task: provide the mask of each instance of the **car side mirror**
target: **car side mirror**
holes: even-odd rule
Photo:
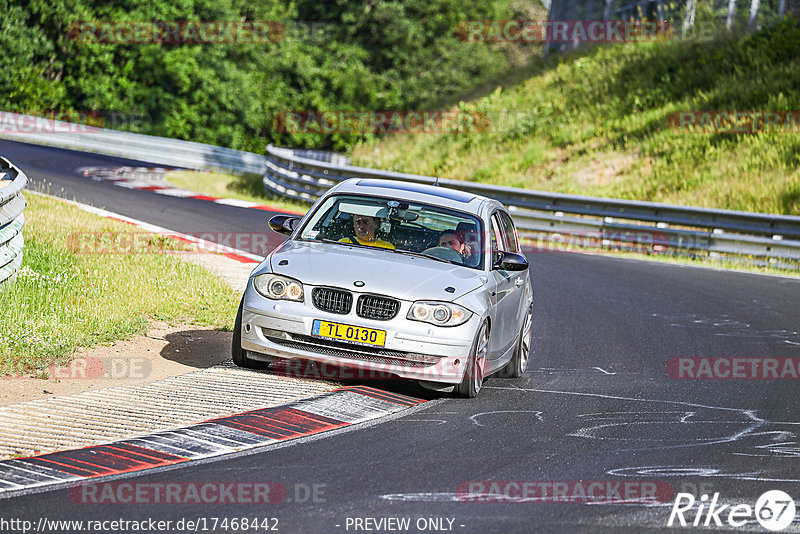
[[[297,216],[285,215],[275,215],[269,221],[269,225],[270,229],[276,232],[287,235],[291,235],[301,218]]]
[[[492,268],[496,270],[517,271],[522,271],[528,269],[529,264],[525,256],[516,253],[501,251],[495,254]]]

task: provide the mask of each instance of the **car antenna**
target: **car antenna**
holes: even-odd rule
[[[434,183],[431,185],[438,187],[439,187],[439,176],[436,176],[435,179]]]

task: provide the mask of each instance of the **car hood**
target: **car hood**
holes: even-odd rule
[[[481,271],[425,258],[410,256],[379,249],[324,243],[297,241],[288,241],[271,254],[270,265],[272,272],[295,278],[306,284],[347,288],[352,290],[386,295],[405,300],[418,300],[422,299],[451,301],[480,287],[487,280]],[[364,282],[363,288],[354,286],[356,281]],[[449,287],[453,288],[452,293],[444,290]]]

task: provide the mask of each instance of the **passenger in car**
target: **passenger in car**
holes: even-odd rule
[[[459,222],[456,229],[456,234],[464,244],[464,250],[463,254],[465,258],[465,263],[472,266],[477,266],[480,260],[480,247],[477,229],[474,224],[465,222]]]
[[[351,237],[346,237],[339,240],[339,242],[365,245],[389,249],[394,249],[395,247],[392,243],[383,240],[378,237],[379,220],[375,217],[360,215],[353,216],[353,225],[354,235]]]
[[[440,234],[438,246],[451,248],[457,252],[463,257],[462,262],[466,265],[474,267],[478,264],[479,258],[478,254],[474,253],[471,247],[464,242],[464,238],[462,233],[457,231],[445,231]]]
[[[454,231],[445,231],[440,234],[439,239],[438,246],[451,248],[463,256],[465,249],[465,245],[463,239]]]

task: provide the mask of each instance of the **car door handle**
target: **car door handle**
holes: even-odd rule
[[[522,286],[524,282],[524,279],[520,278],[517,278],[515,282],[515,286],[518,287]]]

